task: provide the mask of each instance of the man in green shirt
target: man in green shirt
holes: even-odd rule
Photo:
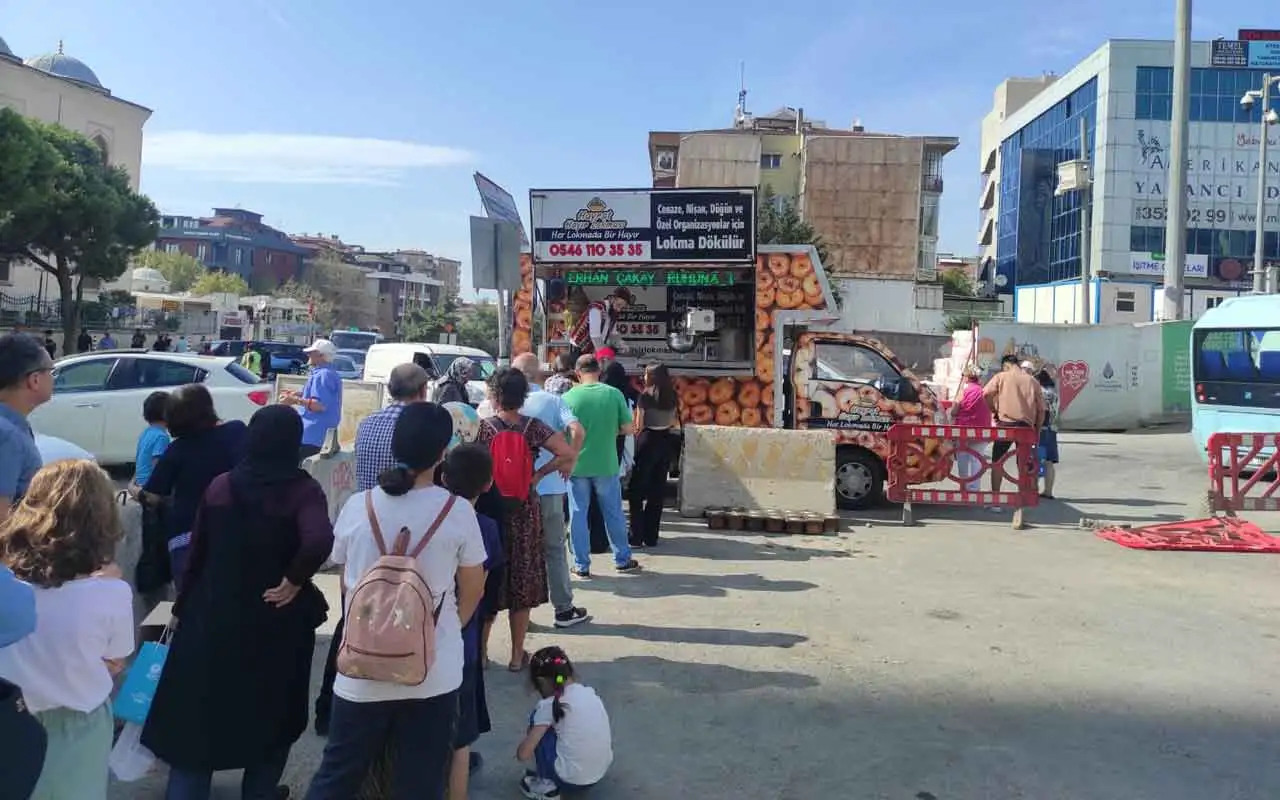
[[[575,563],[572,571],[580,577],[590,577],[590,541],[588,513],[592,496],[599,505],[618,572],[635,572],[641,567],[632,557],[621,494],[620,467],[616,442],[618,436],[632,434],[632,411],[621,391],[600,381],[601,367],[595,355],[587,354],[580,357],[575,365],[580,384],[566,393],[562,398],[586,432],[570,483],[570,535]]]

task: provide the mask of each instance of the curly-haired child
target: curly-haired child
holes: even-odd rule
[[[533,761],[535,768],[527,771],[520,784],[524,795],[532,800],[550,800],[561,797],[561,792],[589,788],[602,780],[613,760],[610,720],[603,703],[595,690],[578,682],[572,665],[562,648],[552,646],[540,649],[530,659],[531,682],[541,698],[531,715],[529,728],[517,751],[518,760]]]
[[[106,800],[109,756],[113,737],[113,720],[109,701],[115,677],[134,648],[132,592],[112,560],[122,532],[109,476],[89,460],[60,460],[45,466],[36,473],[24,498],[0,527],[0,559],[35,588],[37,627],[31,635],[0,650],[0,676],[22,687],[28,706],[46,730],[48,742],[43,768],[32,800]]]

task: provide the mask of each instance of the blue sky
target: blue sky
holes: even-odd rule
[[[995,87],[1004,77],[1064,71],[1107,38],[1170,38],[1174,0],[1081,0],[1061,7],[1018,0],[988,0],[978,5],[921,0],[782,3],[757,0],[627,3],[570,3],[565,0],[413,3],[339,0],[0,0],[0,35],[20,57],[52,51],[62,38],[66,52],[88,63],[112,92],[156,110],[146,128],[142,188],[167,212],[205,214],[214,206],[243,206],[290,232],[325,232],[374,248],[416,247],[467,260],[469,215],[482,213],[470,174],[477,169],[508,188],[525,208],[528,188],[649,186],[647,131],[727,126],[738,91],[739,62],[745,62],[749,109],[761,113],[788,104],[838,127],[860,119],[869,130],[958,136],[962,145],[946,160],[940,251],[976,252],[979,124]],[[1193,35],[1204,40],[1279,21],[1265,0],[1235,0],[1228,10],[1201,0]]]

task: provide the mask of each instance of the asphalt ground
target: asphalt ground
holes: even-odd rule
[[[529,649],[553,643],[566,647],[584,682],[598,689],[612,714],[615,760],[611,773],[589,796],[618,800],[664,797],[801,800],[833,798],[903,800],[1252,800],[1279,797],[1280,702],[1270,666],[1280,661],[1280,592],[1276,587],[1277,555],[1137,552],[1099,539],[1080,519],[1139,524],[1197,516],[1205,473],[1186,433],[1160,431],[1122,435],[1064,434],[1056,500],[1028,512],[1029,529],[1012,531],[1009,512],[916,507],[917,526],[904,529],[893,506],[848,516],[844,532],[834,536],[743,535],[709,531],[701,521],[667,516],[661,547],[640,555],[646,571],[634,576],[601,575],[575,583],[577,602],[590,608],[594,622],[564,632],[552,629],[550,608],[536,609]],[[525,679],[494,664],[486,676],[495,730],[477,743],[487,762],[471,786],[476,800],[520,797],[515,749],[535,699]],[[308,733],[295,745],[286,778],[300,796],[318,762],[323,741]],[[111,798],[161,798],[163,769],[139,783],[113,786]],[[218,775],[215,798],[239,797],[235,773]],[[497,657],[508,648],[500,618],[491,649]],[[330,632],[323,629],[316,651],[316,682]],[[320,579],[336,608],[336,577]],[[1275,519],[1261,518],[1265,528],[1280,533]]]

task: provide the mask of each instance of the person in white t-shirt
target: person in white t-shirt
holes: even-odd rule
[[[108,761],[113,739],[113,719],[109,701],[115,678],[134,649],[134,626],[131,590],[112,561],[122,533],[110,478],[92,461],[67,459],[50,463],[35,474],[25,496],[0,527],[0,557],[18,577],[34,586],[37,626],[31,635],[0,650],[0,676],[21,687],[27,704],[46,730],[48,743],[42,771],[31,797],[35,800],[106,800],[108,783]]]
[[[577,682],[572,664],[562,648],[551,646],[537,651],[530,660],[530,678],[541,699],[531,715],[529,728],[517,751],[517,758],[523,761],[534,761],[535,769],[528,771],[521,781],[521,790],[529,800],[550,800],[561,797],[561,792],[586,789],[603,779],[613,760],[610,720],[602,701],[595,690]]]
[[[435,631],[435,660],[422,684],[405,685],[359,679],[340,674],[336,678],[328,738],[322,762],[309,787],[306,800],[348,800],[356,795],[373,765],[389,750],[391,771],[389,796],[430,800],[442,800],[452,753],[464,659],[462,627],[475,611],[483,595],[486,549],[472,504],[456,501],[417,560],[419,570],[440,609]],[[380,474],[378,488],[351,496],[336,521],[332,561],[343,566],[343,596],[350,602],[349,592],[381,556],[365,508],[368,493],[380,528],[390,540],[404,527],[410,531],[410,552],[444,508],[450,492],[434,485],[436,473],[453,434],[452,414],[434,403],[417,402],[406,405],[395,425],[391,446],[396,465]]]

